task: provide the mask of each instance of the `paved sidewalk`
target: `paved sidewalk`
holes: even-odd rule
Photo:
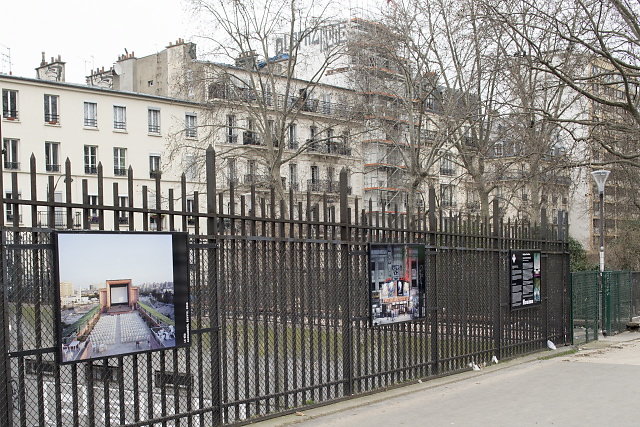
[[[640,333],[624,333],[582,346],[576,354],[568,354],[568,347],[521,358],[486,368],[479,372],[471,371],[350,400],[267,421],[257,424],[264,427],[291,425],[310,426],[390,426],[403,425],[422,426],[523,426],[546,425],[579,426],[640,426],[637,394],[640,383]],[[539,359],[555,353],[557,357]]]

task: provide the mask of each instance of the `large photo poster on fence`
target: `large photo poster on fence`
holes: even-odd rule
[[[57,300],[57,330],[60,361],[65,363],[89,360],[98,358],[164,349],[189,345],[190,338],[187,233],[103,232],[57,232],[55,236],[55,257]]]
[[[372,325],[381,325],[409,321],[420,318],[425,317],[425,280],[426,274],[425,247],[421,245],[397,244],[371,244],[369,252],[370,268],[370,313]]]
[[[541,251],[534,251],[511,250],[509,254],[510,260],[510,304],[512,309],[537,305],[541,303]]]

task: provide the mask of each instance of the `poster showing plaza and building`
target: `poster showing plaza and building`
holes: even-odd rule
[[[510,305],[512,309],[516,309],[541,304],[541,251],[519,250],[511,250],[509,254],[510,272]]]
[[[426,269],[425,260],[425,249],[423,245],[398,244],[371,244],[369,252],[370,266],[370,292],[371,322],[373,326],[410,321],[425,317],[425,273]]]
[[[58,301],[57,313],[60,359],[62,363],[82,361],[105,357],[184,346],[189,343],[189,317],[188,260],[186,246],[186,233],[59,232],[55,234]]]

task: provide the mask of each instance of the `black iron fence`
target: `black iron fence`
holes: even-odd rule
[[[155,204],[150,208],[150,190],[143,185],[141,200],[134,200],[133,172],[128,174],[128,207],[106,202],[101,164],[93,181],[82,180],[82,200],[72,200],[70,163],[65,164],[66,201],[54,202],[52,176],[49,180],[47,200],[37,200],[36,191],[42,178],[35,173],[35,158],[31,159],[30,196],[23,192],[23,199],[5,198],[3,206],[32,212],[33,224],[22,228],[18,219],[3,225],[0,336],[0,384],[0,424],[20,426],[43,425],[73,426],[152,425],[208,426],[246,422],[417,380],[467,369],[472,362],[480,365],[545,348],[548,339],[560,344],[571,341],[566,222],[560,220],[560,226],[506,222],[494,215],[492,219],[440,215],[435,210],[435,191],[429,193],[430,210],[411,217],[370,213],[373,209],[348,196],[346,171],[340,174],[339,203],[333,205],[325,195],[318,204],[310,194],[300,203],[291,189],[287,200],[276,200],[275,193],[252,191],[237,198],[233,187],[216,192],[214,151],[207,151],[207,194],[189,193],[183,178],[178,197],[157,178],[154,190]],[[41,228],[40,210],[48,211],[48,224],[57,224],[59,211],[70,230],[80,212],[82,228],[188,230],[191,234],[189,245],[192,328],[191,347],[107,358],[70,365],[58,365],[55,360],[53,250],[50,229]],[[412,322],[370,327],[368,245],[373,242],[419,243],[427,247],[426,318]],[[542,305],[515,311],[510,311],[508,249],[536,249],[542,252]],[[89,185],[98,187],[98,204],[88,204]],[[19,194],[17,173],[11,173],[11,194]],[[129,217],[126,227],[118,219]],[[201,200],[207,211],[198,211]],[[119,195],[117,182],[112,194]]]

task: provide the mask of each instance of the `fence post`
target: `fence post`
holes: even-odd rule
[[[549,229],[547,210],[542,207],[540,216],[541,220],[541,241],[542,239],[541,248],[541,271],[546,273],[548,262],[548,253],[545,253],[549,246],[545,243],[550,239],[552,234]],[[548,274],[543,274],[541,278],[544,278],[545,286],[541,285],[541,289],[545,289],[543,293],[541,290],[542,297],[543,309],[544,316],[543,333],[545,344],[549,339],[549,283]]]
[[[430,313],[431,349],[431,354],[433,358],[433,375],[439,374],[439,347],[438,342],[439,338],[438,329],[438,315],[439,311],[438,300],[438,296],[437,253],[437,240],[436,195],[435,188],[430,185],[428,195],[429,217],[429,244],[430,248],[428,258],[427,270],[432,272],[433,281],[432,286],[433,289]],[[426,305],[429,306],[428,300]]]
[[[0,374],[3,378],[2,385],[0,392],[0,412],[7,415],[4,417],[0,417],[0,427],[11,426],[12,422],[13,410],[11,378],[11,367],[9,355],[10,341],[8,326],[8,296],[6,292],[5,279],[5,258],[4,203],[0,203],[0,347]],[[2,162],[0,162],[0,202],[5,196],[3,185],[3,177]]]
[[[494,285],[496,294],[494,296],[496,302],[495,306],[494,323],[494,343],[497,359],[502,359],[501,345],[502,319],[502,290],[503,276],[502,278],[501,241],[500,212],[498,199],[494,198],[492,202],[492,228],[491,232],[495,261],[495,270],[496,284]]]
[[[342,299],[342,335],[343,357],[343,374],[345,378],[344,394],[348,396],[353,394],[354,377],[353,373],[352,338],[353,331],[352,326],[352,295],[350,279],[350,233],[349,226],[350,220],[348,203],[347,172],[343,167],[339,175],[340,203],[341,257],[341,281],[345,287],[346,293],[346,299]]]
[[[212,422],[214,426],[222,425],[222,409],[220,367],[221,362],[220,351],[220,334],[219,301],[220,296],[218,284],[217,253],[217,224],[216,191],[215,152],[210,144],[206,151],[206,161],[205,165],[206,171],[207,203],[207,235],[208,239],[207,256],[208,275],[207,280],[207,286],[209,299],[209,316],[211,331],[211,361],[212,393],[212,402],[214,409],[212,413]]]

